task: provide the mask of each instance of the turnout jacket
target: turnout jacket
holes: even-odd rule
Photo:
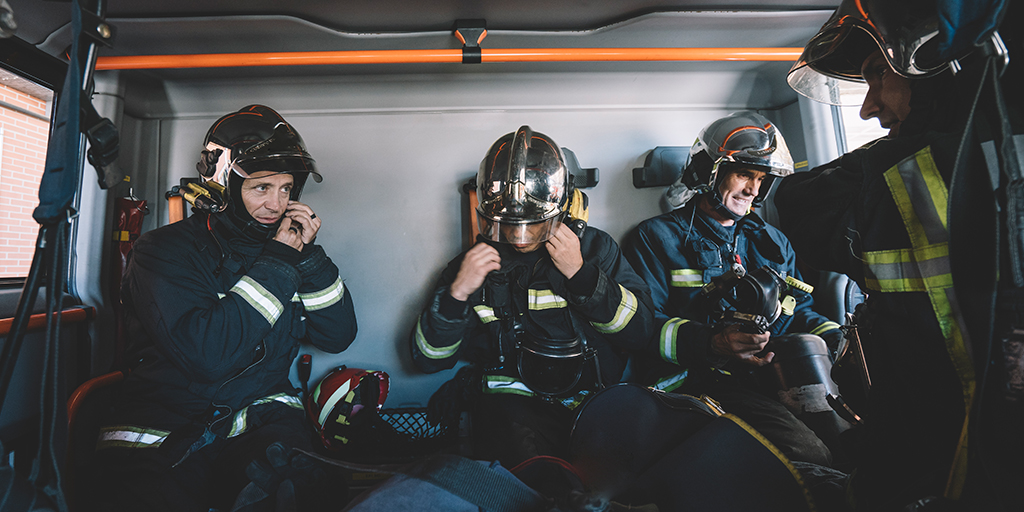
[[[321,247],[309,243],[301,253],[275,241],[257,241],[242,235],[234,225],[217,215],[196,214],[188,219],[142,234],[131,251],[122,285],[124,323],[129,339],[129,356],[139,362],[127,379],[118,419],[124,423],[156,431],[156,438],[179,425],[181,417],[200,424],[210,421],[210,411],[216,409],[216,418],[232,418],[231,422],[219,421],[215,434],[230,437],[247,429],[246,418],[253,406],[302,408],[288,377],[301,339],[324,351],[336,353],[348,348],[357,333],[352,300],[339,276],[337,268]]]
[[[698,197],[679,209],[644,221],[636,229],[624,247],[625,256],[635,270],[650,286],[655,309],[655,333],[658,341],[639,359],[644,383],[666,391],[674,390],[713,368],[721,368],[729,360],[710,352],[714,321],[724,309],[725,301],[714,301],[701,294],[701,288],[713,278],[726,274],[737,260],[749,272],[767,265],[785,278],[801,279],[795,265],[795,253],[784,235],[752,212],[729,227],[723,226],[700,209]],[[791,286],[782,296],[783,312],[770,327],[771,335],[804,332],[820,335],[838,330],[839,325],[812,310],[813,301],[809,292]]]
[[[622,255],[617,243],[605,232],[588,226],[580,242],[584,265],[570,281],[555,266],[543,245],[532,253],[520,254],[510,245],[487,242],[499,251],[502,270],[490,274],[482,287],[461,303],[450,296],[449,287],[458,273],[465,252],[451,261],[443,272],[429,304],[420,315],[411,338],[412,359],[422,372],[432,373],[451,368],[461,359],[474,362],[484,369],[483,393],[510,393],[529,396],[536,394],[521,381],[516,367],[514,345],[506,329],[510,320],[524,325],[533,332],[552,339],[566,339],[581,330],[589,347],[596,348],[603,384],[619,383],[624,367],[623,351],[640,349],[652,339],[652,310],[647,286],[633,271]],[[494,300],[488,291],[497,277],[496,273],[508,276],[511,289],[508,312],[496,311]],[[498,361],[503,351],[505,362]]]

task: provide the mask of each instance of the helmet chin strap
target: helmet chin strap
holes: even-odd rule
[[[716,213],[728,219],[735,221],[742,219],[745,215],[737,214],[725,206],[721,198],[720,193],[716,190],[708,199],[710,205]]]

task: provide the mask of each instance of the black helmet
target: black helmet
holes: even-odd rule
[[[939,22],[935,0],[843,0],[842,4],[805,47],[801,56],[788,73],[787,81],[793,89],[813,100],[836,105],[860,105],[867,91],[861,72],[861,65],[867,57],[876,51],[881,51],[892,69],[906,78],[922,78],[932,76],[946,69],[947,60],[940,56]]]
[[[720,171],[735,168],[751,169],[767,173],[767,177],[760,187],[758,196],[752,202],[755,207],[760,205],[769,192],[775,177],[784,177],[794,172],[793,160],[784,139],[772,123],[762,115],[749,111],[734,113],[712,122],[702,129],[690,150],[690,159],[677,182],[670,186],[666,193],[669,201],[676,207],[681,206],[695,195],[710,192],[716,201],[712,201],[714,207],[725,215],[736,220],[741,217],[723,207],[717,185],[725,174]]]
[[[262,105],[250,105],[219,118],[209,129],[204,140],[204,149],[197,168],[205,180],[212,180],[227,188],[229,183],[229,176],[232,172],[242,178],[249,178],[251,174],[260,171],[269,171],[294,174],[295,180],[290,197],[294,200],[298,199],[307,176],[311,175],[318,184],[322,179],[298,132],[274,110]]]
[[[480,165],[476,182],[478,191],[477,219],[481,235],[488,240],[504,243],[530,243],[546,241],[562,218],[570,197],[570,177],[561,149],[551,138],[524,125],[515,132],[504,135],[493,144]]]

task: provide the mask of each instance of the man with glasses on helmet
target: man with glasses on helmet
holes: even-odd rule
[[[890,135],[851,152],[825,165],[783,179],[775,198],[782,228],[809,266],[847,274],[866,292],[867,301],[856,313],[871,389],[857,407],[864,423],[849,433],[859,456],[846,493],[855,510],[1020,510],[1024,505],[1018,487],[1022,480],[1024,393],[1011,385],[1024,371],[1020,350],[1024,302],[1011,252],[1019,213],[1000,166],[1008,153],[985,147],[1005,148],[1008,140],[984,128],[1000,114],[989,108],[1002,100],[988,95],[999,87],[999,71],[983,68],[1004,57],[982,51],[953,62],[940,50],[954,38],[939,37],[951,19],[936,1],[888,2],[875,0],[846,0],[808,45],[787,78],[794,89],[812,99],[833,104],[862,104],[861,117],[877,117]],[[1019,120],[1019,99],[1007,89],[1005,108]],[[976,136],[962,137],[969,125]],[[970,101],[980,96],[975,114]],[[959,13],[969,15],[975,4]],[[984,89],[977,85],[987,75]]]
[[[124,325],[129,337],[128,359],[138,361],[125,382],[114,411],[97,442],[100,471],[98,498],[118,510],[223,510],[295,502],[304,510],[316,509],[305,494],[320,475],[308,460],[296,465],[292,448],[312,449],[311,436],[299,398],[288,377],[302,339],[322,350],[335,353],[346,349],[356,336],[353,302],[333,262],[315,241],[324,220],[298,198],[307,178],[322,179],[298,132],[275,111],[262,105],[252,105],[219,118],[208,131],[198,169],[205,184],[189,193],[195,213],[185,220],[143,234],[133,246],[123,283]]]
[[[706,125],[691,148],[690,159],[679,180],[668,191],[670,201],[682,207],[641,223],[624,246],[624,252],[634,269],[649,284],[655,306],[656,347],[637,357],[642,382],[659,390],[711,395],[726,410],[746,420],[791,459],[823,465],[831,464],[831,453],[822,440],[780,402],[761,394],[753,369],[772,363],[776,351],[800,344],[802,353],[836,353],[843,338],[838,324],[812,311],[809,286],[799,281],[795,254],[784,236],[753,212],[770,190],[775,178],[793,173],[793,163],[782,135],[768,119],[754,112],[737,112]],[[737,311],[745,316],[756,313],[765,317],[761,328],[753,329],[741,322],[727,321],[723,315],[731,308],[722,297],[705,293],[709,286],[733,271],[738,276],[764,268],[778,280],[773,288],[784,292],[773,296],[765,315],[759,311]],[[817,412],[826,410],[823,381],[821,396],[802,407]],[[781,336],[793,332],[814,333],[797,337]]]
[[[472,418],[476,458],[496,459],[509,468],[535,455],[566,456],[574,411],[587,396],[620,380],[624,367],[621,351],[643,346],[651,337],[652,316],[647,287],[630,268],[611,236],[591,226],[575,233],[568,223],[581,227],[586,197],[572,186],[561,148],[550,138],[525,126],[496,140],[481,163],[476,181],[479,201],[476,211],[480,234],[477,244],[451,261],[441,275],[436,291],[418,321],[411,338],[412,359],[421,371],[432,373],[453,368],[459,359],[471,361],[478,372],[467,383],[475,397]]]

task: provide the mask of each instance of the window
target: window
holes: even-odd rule
[[[877,119],[864,120],[859,117],[860,105],[850,106],[835,107],[840,111],[841,115],[846,144],[846,151],[851,151],[865,144],[888,134],[888,130],[881,127]]]
[[[52,108],[55,104],[53,91],[0,67],[0,278],[25,277],[28,273],[34,252],[35,241],[39,226],[31,216],[38,203],[38,187],[44,171]]]

